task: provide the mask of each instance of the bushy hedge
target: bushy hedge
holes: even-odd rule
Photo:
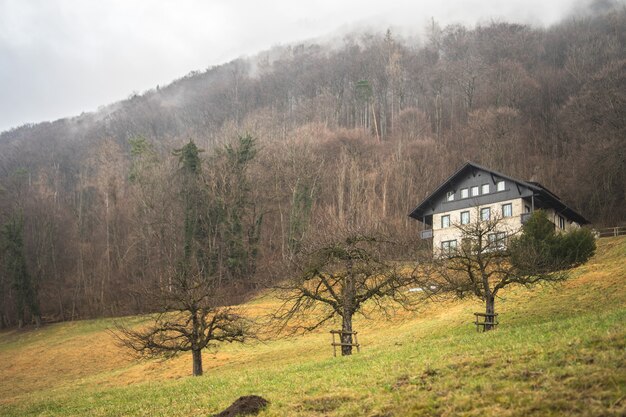
[[[585,263],[595,252],[596,247],[595,238],[589,229],[585,229],[581,228],[561,235],[557,235],[559,244],[555,246],[555,256],[560,259],[569,267]]]
[[[595,252],[596,246],[594,237],[590,230],[581,228],[565,233],[556,233],[554,224],[548,218],[545,212],[536,210],[522,229],[522,234],[512,240],[509,246],[512,264],[521,270],[528,271],[547,272],[570,268],[586,262]]]

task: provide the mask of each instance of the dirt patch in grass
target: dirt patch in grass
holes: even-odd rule
[[[397,390],[401,388],[411,384],[411,378],[407,375],[401,375],[403,376],[398,377],[395,382],[392,386],[391,389],[393,390]]]
[[[214,417],[232,417],[252,415],[256,415],[269,404],[269,401],[259,396],[253,395],[248,396],[243,396],[237,399],[233,404],[223,411],[213,416]]]

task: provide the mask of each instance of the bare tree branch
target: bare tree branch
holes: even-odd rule
[[[302,243],[302,251],[291,259],[293,277],[280,285],[278,295],[283,302],[273,316],[281,332],[297,333],[303,331],[310,331],[338,317],[342,319],[342,354],[349,355],[352,350],[352,316],[357,313],[365,314],[363,305],[371,301],[370,307],[386,314],[391,303],[406,308],[418,301],[418,297],[409,293],[412,277],[410,273],[403,273],[398,264],[386,261],[393,252],[394,242],[379,233],[355,229],[337,230],[332,236],[314,237]]]

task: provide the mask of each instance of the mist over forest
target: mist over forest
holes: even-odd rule
[[[265,283],[279,278],[275,267],[292,254],[310,231],[322,232],[342,226],[379,225],[395,236],[417,240],[420,224],[408,218],[410,210],[467,160],[518,178],[540,182],[592,222],[594,227],[622,225],[626,220],[626,12],[623,6],[584,17],[571,17],[546,29],[499,21],[469,27],[460,25],[443,26],[432,20],[420,41],[389,31],[350,34],[330,41],[282,46],[192,74],[77,117],[17,127],[0,135],[0,224],[21,224],[27,265],[45,322],[146,312],[151,309],[140,290],[170,276],[183,248],[184,180],[177,151],[191,140],[202,150],[203,210],[211,214],[205,230],[214,255],[209,264],[234,303]],[[16,294],[3,269],[8,265],[0,257],[0,326],[16,324]]]

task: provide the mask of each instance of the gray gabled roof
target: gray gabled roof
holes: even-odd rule
[[[408,216],[417,220],[421,220],[428,207],[431,207],[435,199],[449,188],[449,184],[468,169],[477,169],[485,171],[500,178],[508,180],[531,190],[536,198],[547,206],[554,208],[557,212],[561,213],[569,219],[582,225],[591,223],[588,220],[562,202],[558,196],[537,182],[526,181],[522,181],[472,162],[468,161],[447,179],[418,205]]]

